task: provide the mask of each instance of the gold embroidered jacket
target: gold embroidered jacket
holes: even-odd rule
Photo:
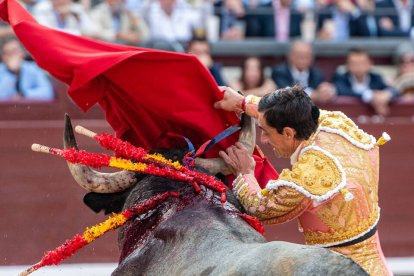
[[[277,180],[272,180],[268,182],[265,189],[261,190],[253,175],[239,175],[233,185],[233,191],[249,213],[259,218],[267,224],[282,223],[298,217],[307,244],[328,247],[351,241],[370,231],[377,223],[380,216],[377,196],[379,171],[379,160],[378,147],[374,137],[359,129],[353,121],[340,112],[333,112],[321,111],[318,129],[311,137],[300,146],[297,162],[293,164],[292,169],[284,169]],[[248,103],[248,108],[249,115],[254,114],[251,104],[256,103],[250,99]]]

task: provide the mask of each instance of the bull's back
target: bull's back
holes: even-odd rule
[[[229,215],[219,207],[213,207],[206,202],[200,201],[170,217],[162,223],[150,234],[145,243],[137,248],[127,257],[120,264],[112,275],[215,275],[367,275],[364,271],[351,260],[342,255],[325,249],[283,242],[268,242],[244,221],[238,217]]]

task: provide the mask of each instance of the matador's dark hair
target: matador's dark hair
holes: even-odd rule
[[[296,130],[295,138],[302,140],[308,139],[311,135],[317,129],[319,116],[319,108],[315,106],[309,96],[301,86],[295,85],[297,86],[279,89],[272,93],[268,94],[262,98],[258,106],[259,112],[264,112],[264,117],[268,125],[276,129],[280,135],[285,127],[290,127]]]

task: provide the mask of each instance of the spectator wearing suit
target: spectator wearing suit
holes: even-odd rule
[[[370,104],[379,115],[387,115],[389,112],[389,103],[396,94],[393,88],[392,88],[385,83],[381,75],[373,72],[371,60],[369,55],[365,50],[359,49],[352,49],[347,56],[346,67],[347,69],[345,73],[338,73],[334,76],[333,80],[338,96],[347,96],[358,97],[365,103]]]
[[[303,19],[303,14],[298,11],[299,10],[292,9],[292,0],[274,0],[273,3],[274,14],[275,36],[276,41],[287,41],[291,38],[301,37],[301,23]]]
[[[245,23],[243,19],[245,14],[245,9],[242,0],[214,0],[214,5],[220,10],[219,14],[220,22],[220,35],[221,39],[226,40],[239,40],[244,38],[245,34]]]
[[[287,62],[276,66],[272,68],[272,78],[278,87],[281,88],[298,84],[306,88],[305,90],[315,102],[326,102],[332,100],[335,96],[335,88],[328,82],[326,82],[322,72],[317,67],[313,65],[313,52],[312,47],[309,43],[299,40],[293,42],[289,51],[287,58]]]
[[[353,4],[351,0],[334,0],[332,4],[325,7],[320,10],[320,14],[318,18],[317,26],[318,34],[318,38],[324,40],[328,40],[343,41],[348,39],[351,35],[352,31],[351,26],[354,26],[354,21],[360,16],[360,12],[357,6]]]
[[[275,32],[274,31],[274,26],[273,15],[271,12],[267,13],[257,13],[258,10],[266,8],[270,11],[272,11],[272,0],[243,0],[243,4],[245,8],[246,16],[245,14],[246,30],[246,34],[245,32],[246,37],[273,37]]]
[[[412,36],[412,27],[414,22],[413,7],[413,0],[381,0],[376,3],[377,8],[385,8],[394,10],[393,14],[388,16],[381,16],[379,19],[379,24],[380,28],[379,33],[380,36],[406,37]]]
[[[378,37],[380,32],[378,21],[375,15],[375,0],[368,0],[364,1],[360,1],[360,9],[361,13],[357,17],[352,20],[350,27],[350,35],[353,37]]]
[[[22,47],[16,39],[11,39],[4,43],[1,48],[1,53],[2,63],[0,63],[0,101],[11,101],[23,99],[48,101],[54,99],[54,94],[52,86],[45,72],[38,67],[34,62],[25,60],[25,53]]]
[[[222,66],[214,62],[211,56],[210,51],[210,45],[205,38],[199,38],[195,37],[188,43],[187,50],[187,54],[194,54],[200,61],[210,72],[216,81],[217,85],[222,86],[227,85],[222,76]]]

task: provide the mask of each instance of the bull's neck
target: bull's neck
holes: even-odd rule
[[[237,217],[238,210],[231,204],[227,202],[222,206],[220,202],[220,195],[204,188],[200,194],[195,194],[192,187],[185,186],[178,190],[182,196],[179,199],[175,198],[171,198],[154,210],[143,216],[136,218],[128,223],[121,229],[119,238],[121,253],[120,259],[121,261],[133,252],[149,244],[155,239],[164,243],[172,243],[178,239],[182,239],[183,236],[195,241],[199,240],[210,233],[216,232],[219,228],[222,236],[229,235],[233,236],[235,232],[226,231],[226,229],[231,230],[225,225],[229,225],[229,220],[239,219]]]

